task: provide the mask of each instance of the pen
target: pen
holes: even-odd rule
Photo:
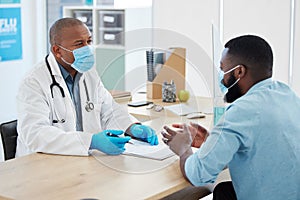
[[[108,131],[107,136],[114,137],[119,137],[119,136],[109,132]],[[125,143],[134,144],[132,142],[128,141]]]

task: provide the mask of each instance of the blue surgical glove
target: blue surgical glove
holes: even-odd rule
[[[122,134],[123,134],[123,131],[121,130],[105,130],[103,131],[93,135],[90,147],[90,149],[96,149],[107,154],[112,155],[118,155],[124,152],[125,150],[124,146],[131,138],[127,136],[125,137],[117,137]]]
[[[158,139],[156,134],[154,130],[148,126],[144,125],[136,124],[134,124],[130,127],[130,131],[133,137],[135,137],[143,141],[150,143],[152,145],[157,145],[158,143]]]

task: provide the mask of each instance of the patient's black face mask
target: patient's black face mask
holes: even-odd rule
[[[233,71],[230,75],[229,79],[228,80],[227,84],[224,83],[225,86],[228,87],[232,85],[233,85],[231,88],[229,88],[227,93],[225,94],[224,99],[227,103],[231,103],[234,102],[234,101],[242,96],[241,90],[237,82],[234,86],[233,84],[237,81],[237,80],[234,75],[234,73]]]

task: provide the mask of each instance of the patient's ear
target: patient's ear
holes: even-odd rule
[[[247,69],[244,65],[240,65],[239,69],[238,67],[236,71],[237,74],[236,74],[238,78],[242,78],[246,75],[247,71]]]

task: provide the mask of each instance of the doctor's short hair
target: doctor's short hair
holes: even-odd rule
[[[244,35],[232,39],[226,43],[224,47],[228,49],[228,55],[232,56],[232,60],[237,64],[242,64],[249,68],[252,73],[251,74],[255,77],[262,75],[263,76],[271,77],[272,75],[273,59],[273,55],[272,50],[269,44],[262,38],[258,36],[252,35]]]
[[[56,43],[59,38],[61,38],[61,33],[64,28],[73,27],[79,25],[86,25],[83,22],[75,18],[62,18],[58,20],[51,26],[51,27],[49,31],[49,40],[51,45],[57,44]]]

